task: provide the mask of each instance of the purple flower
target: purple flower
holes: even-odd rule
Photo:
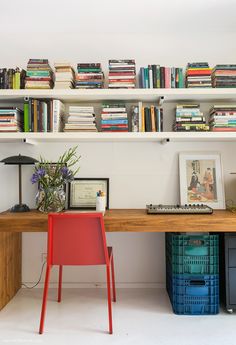
[[[39,177],[37,173],[33,173],[32,178],[31,176],[31,180],[32,184],[37,183],[39,179]]]
[[[37,173],[39,177],[40,178],[44,176],[46,172],[45,173],[45,169],[41,168],[40,167],[37,171]]]
[[[32,184],[37,183],[41,178],[45,176],[45,169],[41,168],[40,168],[36,170],[35,173],[34,172],[31,178],[31,180]]]
[[[68,175],[69,171],[70,170],[66,167],[62,167],[61,170],[62,176],[64,177]]]
[[[68,182],[73,180],[74,176],[73,177],[73,172],[69,169],[66,167],[62,167],[61,170],[62,177],[65,182]]]

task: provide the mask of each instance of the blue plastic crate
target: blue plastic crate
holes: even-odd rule
[[[215,315],[219,313],[219,303],[218,303],[214,305],[210,305],[208,302],[204,303],[203,304],[201,300],[197,301],[192,301],[191,299],[190,303],[181,304],[175,303],[172,304],[172,307],[175,314],[180,315]]]
[[[185,275],[167,274],[167,290],[172,304],[173,310],[176,314],[191,315],[200,315],[217,314],[219,311],[219,275]]]

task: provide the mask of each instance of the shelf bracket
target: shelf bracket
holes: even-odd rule
[[[163,145],[170,142],[170,139],[168,138],[164,138],[166,139],[161,140],[161,144]]]
[[[158,106],[162,106],[164,102],[164,96],[160,96],[158,99]]]
[[[34,146],[39,144],[34,140],[25,138],[24,140],[23,138],[23,142],[30,145],[34,145]]]

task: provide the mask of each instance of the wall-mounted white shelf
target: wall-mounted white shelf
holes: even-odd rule
[[[164,97],[165,101],[170,102],[175,102],[187,100],[192,100],[204,102],[217,101],[222,100],[236,102],[236,89],[216,89],[212,88],[206,89],[188,89],[184,88],[182,89],[115,89],[117,90],[109,89],[99,89],[93,90],[85,89],[81,90],[75,89],[66,90],[62,89],[40,90],[28,90],[24,89],[20,90],[0,90],[0,101],[23,101],[24,97],[29,97],[41,99],[45,98],[50,99],[50,98],[59,99],[65,102],[67,102],[110,101],[115,100],[153,102],[157,102],[160,97]]]
[[[23,102],[24,97],[29,97],[41,99],[59,99],[65,102],[85,102],[122,101],[133,102],[137,101],[150,102],[158,102],[162,96],[166,102],[192,101],[207,102],[236,102],[236,89],[216,89],[212,88],[206,89],[187,89],[118,89],[114,90],[110,89],[102,89],[90,90],[86,89],[80,90],[76,89],[64,90],[57,89],[45,90],[0,90],[0,102],[6,102],[10,103],[17,102]],[[120,142],[164,142],[168,141],[173,142],[181,141],[194,142],[200,141],[211,142],[223,141],[236,142],[236,132],[164,132],[158,133],[154,132],[150,133],[111,133],[97,132],[93,133],[89,132],[71,133],[0,133],[0,142],[26,142],[30,143],[51,142]]]
[[[6,143],[7,142],[21,142],[32,143],[49,142],[179,142],[219,142],[236,142],[236,132],[231,132],[227,133],[223,132],[183,132],[162,132],[158,133],[154,132],[138,133],[131,132],[125,133],[110,133],[96,132],[94,133],[86,132],[80,133],[0,133],[0,142]]]

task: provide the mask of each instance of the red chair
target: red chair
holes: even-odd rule
[[[47,264],[42,306],[39,333],[43,333],[50,274],[51,269],[53,265],[59,265],[58,302],[61,302],[62,272],[63,265],[106,265],[107,283],[108,312],[109,320],[109,332],[111,335],[113,331],[112,326],[111,286],[110,271],[111,268],[112,281],[113,301],[116,301],[114,266],[112,247],[107,247],[106,243],[105,228],[102,214],[98,213],[79,213],[75,214],[63,213],[57,214],[48,214],[48,241]]]

